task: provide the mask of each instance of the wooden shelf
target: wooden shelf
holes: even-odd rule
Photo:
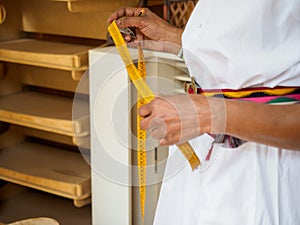
[[[35,129],[33,129],[26,127],[22,127],[23,134],[26,136],[28,136],[38,138],[45,140],[53,141],[54,142],[72,146],[76,146],[80,148],[80,149],[84,149],[89,150],[90,148],[90,137],[89,135],[80,137],[74,137],[62,135],[55,133],[50,133],[48,132]]]
[[[88,50],[94,47],[92,46],[80,45],[46,41],[37,40],[29,39],[16,39],[18,40],[6,41],[0,43],[0,61],[16,63],[43,67],[70,71],[74,72],[72,74],[73,79],[79,80],[83,72],[87,70],[88,66]]]
[[[73,13],[84,12],[96,12],[94,11],[101,12],[105,12],[110,11],[112,12],[117,9],[124,5],[129,6],[135,6],[138,2],[135,0],[109,1],[89,0],[51,0],[53,1],[62,2],[66,2],[68,10]]]
[[[27,85],[47,88],[52,89],[75,93],[75,92],[87,95],[89,94],[88,81],[88,71],[85,73],[81,73],[80,81],[75,78],[71,79],[72,71],[68,71],[56,69],[50,69],[41,67],[26,65],[11,63],[5,63],[6,72],[3,81],[8,83],[8,80],[12,80],[16,83],[22,84],[23,85]]]
[[[79,82],[74,79],[71,79],[72,71],[68,71],[56,69],[50,69],[42,67],[18,64],[14,63],[0,62],[0,96],[15,93],[22,91],[24,85],[39,87],[66,92],[81,94],[88,96],[89,92],[89,87],[88,70],[86,73],[82,73],[82,76]],[[1,67],[3,72],[1,78]]]
[[[76,137],[85,136],[89,134],[89,121],[88,102],[77,100],[76,105],[82,105],[80,115],[78,115],[76,120],[72,121],[72,109],[73,99],[54,95],[45,94],[37,92],[29,92],[23,92],[1,97],[0,100],[0,120],[5,122],[33,128],[64,135]]]
[[[39,191],[12,183],[5,183],[0,188],[1,216],[0,221],[5,224],[9,224],[14,221],[19,221],[25,218],[34,218],[42,216],[50,218],[54,218],[58,221],[60,225],[92,225],[91,216],[91,205],[87,206],[80,209],[76,208],[71,204],[69,199]],[[44,225],[50,225],[45,223],[41,223]]]
[[[73,199],[76,206],[83,206],[82,202],[89,201],[91,190],[90,184],[91,180],[90,171],[90,167],[79,153],[67,151],[64,150],[35,143],[28,142],[24,142],[5,149],[0,149],[0,178],[14,183],[44,191],[68,198]]]

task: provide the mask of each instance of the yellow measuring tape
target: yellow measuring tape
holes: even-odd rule
[[[142,130],[140,127],[140,123],[142,119],[143,118],[137,114],[137,143],[138,141],[137,149],[138,171],[139,184],[140,198],[140,206],[142,218],[142,222],[144,225],[144,218],[146,195],[146,130]],[[146,66],[144,58],[144,55],[142,50],[141,45],[138,45],[138,71],[139,71],[142,78],[143,79],[147,78],[146,77]],[[142,96],[138,93],[137,96],[137,109],[146,104],[145,101]]]
[[[146,104],[152,101],[155,97],[155,95],[142,77],[146,72],[145,63],[144,61],[141,47],[139,45],[139,71],[136,67],[133,62],[127,47],[126,43],[121,34],[117,25],[115,21],[109,25],[108,30],[113,39],[118,51],[120,56],[124,63],[129,76],[132,82],[136,88],[142,100],[142,104]],[[138,128],[138,158],[139,175],[140,193],[140,197],[142,213],[142,218],[144,218],[144,211],[146,179],[146,157],[145,144],[146,134],[141,132],[140,134],[141,129]],[[189,143],[185,142],[186,143],[178,144],[177,146],[182,153],[189,162],[192,169],[193,170],[200,166],[200,161]],[[136,122],[139,124],[139,121]],[[140,118],[137,119],[140,120]]]

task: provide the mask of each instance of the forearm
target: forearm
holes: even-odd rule
[[[293,149],[300,149],[300,104],[288,105],[268,105],[255,103],[231,100],[225,100],[225,103],[219,100],[214,102],[220,106],[213,106],[216,108],[222,108],[222,104],[225,105],[226,110],[224,115],[220,115],[225,112],[212,112],[212,119],[218,121],[213,125],[212,129],[215,129],[215,132],[222,132],[222,129],[225,129],[225,133],[242,139],[282,148]],[[225,124],[220,124],[225,122]]]

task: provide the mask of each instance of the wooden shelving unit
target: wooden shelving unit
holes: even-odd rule
[[[80,154],[68,151],[64,151],[58,148],[50,147],[45,145],[27,142],[22,142],[5,149],[0,149],[0,178],[8,181],[58,195],[68,198],[73,199],[76,206],[80,207],[86,204],[90,200],[89,198],[91,193],[90,184],[90,169]]]
[[[65,41],[61,33],[57,32],[58,40],[43,39],[42,33],[47,27],[38,20],[37,24],[42,24],[43,29],[30,30],[28,25],[35,25],[32,20],[36,14],[49,6],[49,11],[45,10],[46,15],[50,11],[54,16],[56,11],[51,9],[53,1],[33,1],[30,10],[26,1],[20,0],[0,0],[0,3],[4,5],[8,14],[16,17],[7,17],[6,21],[1,25],[6,31],[15,30],[9,35],[0,33],[0,54],[0,123],[9,123],[9,129],[0,135],[0,179],[71,199],[76,207],[81,207],[91,202],[91,184],[90,166],[81,152],[88,154],[90,146],[89,126],[88,79],[84,79],[84,89],[80,88],[79,93],[84,98],[76,98],[76,106],[78,111],[75,118],[73,112],[74,98],[77,87],[88,70],[88,51],[96,46],[78,41],[73,43],[67,36]],[[69,24],[58,20],[61,29]],[[33,33],[20,35],[16,30]],[[48,32],[55,36],[56,31],[52,32],[51,25]],[[22,22],[14,22],[18,19]]]

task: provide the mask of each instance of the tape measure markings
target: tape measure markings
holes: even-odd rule
[[[144,223],[145,208],[146,196],[146,165],[147,167],[146,161],[147,157],[146,152],[146,130],[142,130],[140,127],[140,123],[142,119],[143,118],[137,114],[137,149],[138,169],[139,190],[140,194],[140,205],[142,220],[143,225]],[[138,70],[143,80],[146,78],[146,66],[143,52],[141,47],[139,44],[138,49]],[[138,93],[137,94],[137,110],[142,106],[146,104],[146,103],[142,96]]]
[[[131,80],[135,87],[136,87],[137,91],[143,100],[144,104],[151,102],[155,97],[155,95],[142,77],[135,65],[134,65],[125,41],[122,36],[116,23],[114,21],[108,26],[108,30],[113,39],[120,56],[122,59],[126,67],[126,69]],[[189,143],[185,142],[186,143],[178,144],[177,146],[186,159],[188,160],[192,170],[196,169],[201,164],[198,157]],[[143,195],[146,188],[146,185],[144,188],[140,186]],[[139,163],[142,164],[137,166],[142,168],[144,164],[146,169],[146,165],[141,162]],[[141,159],[145,153],[139,152]],[[140,182],[147,182],[144,175],[144,181],[141,180]],[[140,196],[141,200],[145,198],[145,193],[144,196]],[[141,170],[139,171],[143,171],[146,175],[146,170]],[[140,133],[142,139],[144,134]],[[142,146],[141,142],[137,146]],[[144,137],[146,138],[146,134]],[[142,208],[142,202],[141,205]]]

